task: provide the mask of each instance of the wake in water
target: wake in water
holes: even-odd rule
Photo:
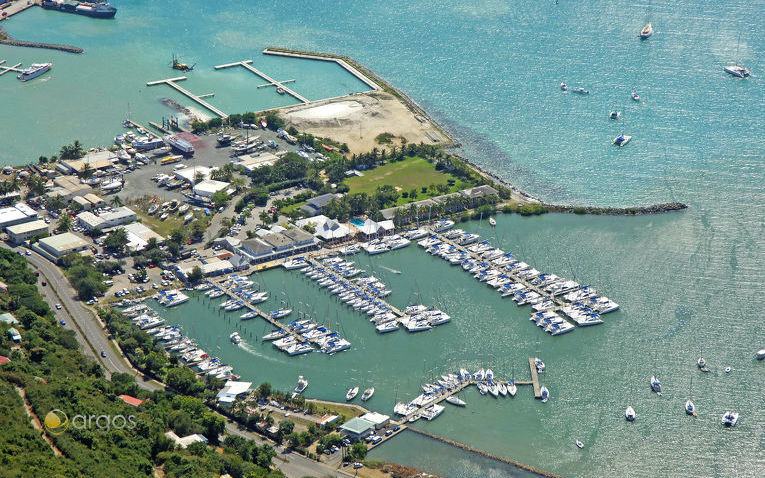
[[[243,341],[238,344],[238,347],[255,356],[274,362],[281,363],[281,361],[273,357],[268,356],[260,352],[254,348],[244,341]]]
[[[402,272],[398,270],[394,269],[384,266],[380,266],[381,268],[386,270],[392,273],[397,274],[401,274]]]

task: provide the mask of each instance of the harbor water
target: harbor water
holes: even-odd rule
[[[569,476],[757,476],[762,474],[762,434],[765,427],[763,364],[753,356],[763,345],[761,306],[765,284],[764,157],[762,87],[763,61],[762,4],[743,0],[675,3],[548,2],[455,1],[445,5],[425,1],[353,2],[246,2],[242,0],[211,7],[208,2],[190,1],[177,5],[143,1],[121,3],[114,23],[31,9],[4,23],[6,30],[21,39],[69,43],[86,48],[84,56],[0,46],[0,58],[28,63],[50,58],[56,63],[49,79],[21,84],[9,75],[0,77],[0,163],[25,163],[76,138],[88,144],[106,144],[128,110],[140,122],[171,114],[157,99],[175,95],[165,87],[144,87],[146,81],[178,76],[167,67],[173,52],[198,66],[181,85],[199,94],[216,92],[210,102],[228,112],[274,107],[288,101],[245,71],[213,72],[211,66],[253,57],[256,67],[279,79],[298,79],[291,87],[312,99],[365,90],[353,77],[329,64],[262,56],[259,51],[269,45],[349,54],[416,99],[463,144],[462,155],[545,201],[570,204],[639,205],[678,200],[691,206],[686,212],[640,217],[552,215],[530,218],[500,215],[496,229],[477,222],[463,224],[542,270],[589,284],[621,305],[621,310],[605,316],[605,324],[550,338],[527,320],[530,314],[454,267],[413,247],[357,261],[392,287],[390,302],[401,307],[413,301],[436,305],[453,317],[453,322],[413,336],[403,330],[380,337],[369,322],[298,273],[276,270],[253,276],[272,296],[264,309],[279,307],[280,299],[326,323],[354,345],[332,358],[316,352],[291,359],[258,338],[268,330],[261,319],[239,322],[238,313],[222,314],[199,293],[188,303],[161,313],[247,379],[291,390],[300,374],[309,379],[308,396],[343,401],[346,387],[375,385],[377,392],[367,406],[389,414],[395,401],[416,397],[423,382],[459,367],[491,367],[499,377],[528,378],[527,357],[538,355],[548,364],[542,380],[553,396],[546,405],[534,400],[528,387],[520,387],[515,399],[483,397],[471,388],[462,393],[466,409],[448,408],[435,422],[415,424],[423,429],[551,472]],[[391,460],[452,477],[514,476],[515,471],[409,433],[374,451],[371,458]],[[722,67],[737,60],[753,71],[753,77],[739,81],[722,72]],[[729,408],[742,413],[738,427],[723,430],[719,418]],[[661,398],[650,392],[648,380],[655,373],[665,386]],[[560,91],[560,81],[589,89],[589,96]],[[634,136],[629,145],[618,149],[609,143],[620,132]],[[657,33],[641,42],[636,34],[648,19]],[[686,416],[682,405],[690,395],[700,412],[696,418]],[[701,375],[694,362],[703,353],[713,371]],[[622,416],[627,405],[634,406],[639,419],[627,424]],[[239,329],[246,344],[233,346],[227,336]],[[607,119],[611,109],[623,112],[618,122]],[[629,99],[631,90],[641,94],[640,104]]]

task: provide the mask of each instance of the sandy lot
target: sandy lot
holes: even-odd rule
[[[442,142],[446,140],[427,119],[416,116],[405,105],[392,95],[381,92],[371,92],[287,108],[280,111],[288,126],[293,126],[300,131],[346,143],[352,152],[357,153],[369,151],[374,148],[385,148],[374,140],[381,133],[389,133],[396,136],[392,144],[400,144],[400,138],[406,138],[407,142],[434,144],[436,143],[425,134],[428,133]]]

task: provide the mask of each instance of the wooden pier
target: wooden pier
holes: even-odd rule
[[[187,79],[186,75],[181,77],[178,77],[154,81],[148,82],[145,84],[148,86],[152,86],[161,84],[165,84],[173,88],[217,115],[224,119],[228,117],[228,115],[219,109],[207,102],[200,96],[194,94],[177,84],[177,82],[182,81]],[[210,96],[209,95],[202,95],[204,96]]]
[[[531,383],[533,386],[534,397],[538,399],[542,398],[540,387],[538,374],[534,357],[529,357],[529,364],[531,376]]]
[[[251,66],[252,60],[246,60],[242,61],[227,64],[215,66],[215,70],[232,67],[240,66],[259,76],[269,83],[265,85],[260,86],[275,86],[303,103],[307,104],[311,101],[300,95],[283,84],[286,82],[280,82]]]
[[[23,64],[19,63],[15,65],[11,66],[3,66],[6,62],[6,60],[0,60],[0,76],[4,75],[10,71],[19,72],[20,74],[23,70],[18,68]]]

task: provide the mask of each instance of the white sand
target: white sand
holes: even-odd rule
[[[336,103],[331,103],[300,110],[290,114],[291,118],[296,121],[305,120],[325,120],[337,118],[347,118],[362,109],[363,105],[357,101],[350,100]]]

